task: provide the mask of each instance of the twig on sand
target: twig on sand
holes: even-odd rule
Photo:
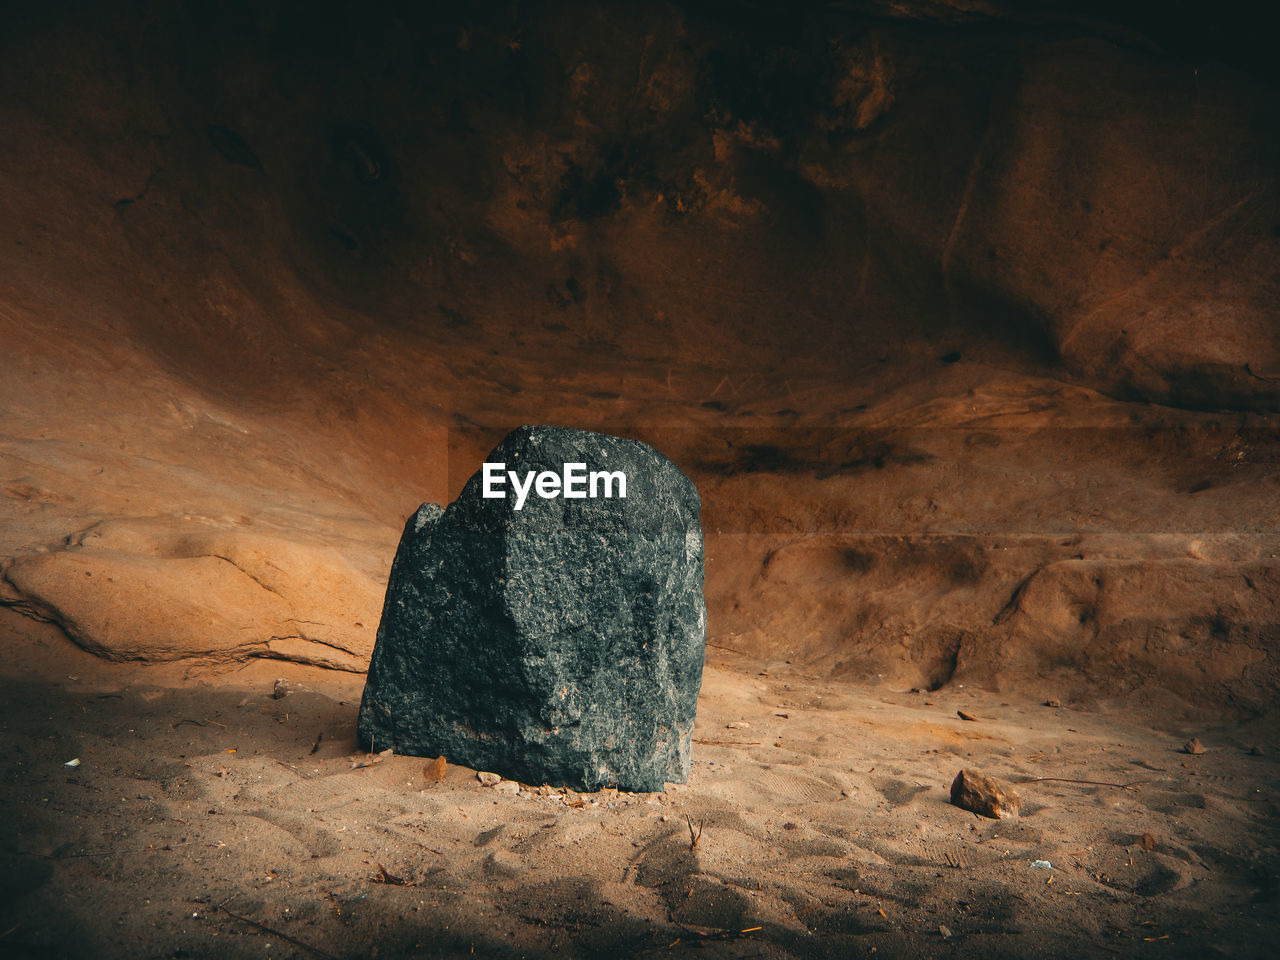
[[[223,904],[219,904],[215,907],[235,919],[248,924],[274,936],[278,937],[295,946],[311,954],[331,960],[338,960],[335,956],[278,930],[245,916],[236,913],[228,909]]]
[[[313,779],[312,775],[306,773],[295,766],[277,758],[274,761],[281,766],[291,771],[303,779]]]
[[[56,860],[78,858],[119,855],[120,850],[105,850],[103,851],[94,851],[90,852],[82,851],[63,854],[59,855],[53,854],[36,854],[43,858]]]
[[[185,723],[200,726],[213,725],[224,729],[228,729],[227,725],[208,718],[201,720],[190,718],[181,718],[176,721],[169,724],[170,728],[173,729]]]
[[[359,769],[371,766],[381,762],[387,758],[393,755],[393,749],[390,748],[377,754],[370,753],[364,756],[356,755],[351,760],[351,769]]]
[[[690,845],[690,851],[695,850],[701,838],[705,821],[699,821],[698,829],[695,835],[694,826],[691,817],[686,814],[686,819],[691,840]]]
[[[381,863],[377,864],[378,870],[378,874],[370,878],[371,882],[399,886],[414,886],[414,881],[399,877],[391,874]]]
[[[666,946],[671,949],[681,942],[685,937],[690,937],[695,944],[711,941],[729,941],[746,938],[746,935],[763,931],[763,926],[756,926],[739,930],[718,930],[710,928],[700,928],[686,923],[677,923],[682,932],[682,936]]]
[[[1127,784],[1079,779],[1044,777],[1036,777],[1024,782],[1059,782],[1088,785],[1108,786],[1123,789],[1130,789],[1134,787],[1152,782],[1148,780],[1135,781]]]
[[[706,646],[707,646],[735,653],[740,653],[741,651],[736,648],[717,643],[710,641],[705,641]]]

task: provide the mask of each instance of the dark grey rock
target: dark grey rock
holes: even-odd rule
[[[448,510],[427,503],[408,521],[394,561],[357,725],[363,746],[429,757],[500,773],[511,779],[591,790],[607,786],[636,791],[662,790],[665,782],[685,782],[690,770],[690,745],[704,657],[705,614],[699,496],[692,482],[666,458],[642,443],[579,430],[527,425],[512,432],[487,458],[519,473],[548,470],[562,475],[565,463],[585,463],[588,471],[623,471],[627,498],[545,499],[531,491],[519,511],[513,493],[502,499],[482,498],[482,471],[477,471]]]

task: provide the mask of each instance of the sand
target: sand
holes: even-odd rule
[[[1046,704],[953,684],[930,693],[813,679],[784,663],[756,664],[711,649],[700,703],[692,778],[659,794],[574,794],[505,782],[485,787],[473,770],[449,764],[437,782],[426,759],[361,753],[353,735],[363,677],[309,666],[254,660],[243,666],[111,664],[78,650],[52,628],[4,612],[4,775],[0,955],[44,957],[791,957],[1264,956],[1279,930],[1278,728],[1275,721],[1213,722],[1171,712],[1145,717],[1121,702]],[[950,805],[947,786],[962,767],[1012,784],[1022,799],[1022,816],[996,822]],[[1191,736],[1203,743],[1203,754],[1181,752]],[[278,678],[291,692],[274,697]]]

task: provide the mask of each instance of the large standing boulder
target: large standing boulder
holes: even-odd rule
[[[665,782],[684,782],[690,771],[690,745],[704,657],[703,546],[697,488],[672,462],[642,443],[579,430],[527,425],[510,433],[485,461],[506,466],[481,468],[447,509],[425,503],[407,523],[394,561],[359,716],[358,731],[362,745],[411,755],[436,756],[522,781],[590,789],[663,790]]]

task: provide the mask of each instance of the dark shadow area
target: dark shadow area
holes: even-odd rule
[[[159,687],[140,682],[114,692],[75,681],[5,680],[3,848],[6,882],[0,907],[5,956],[135,956],[141,942],[152,955],[226,957],[253,955],[363,957],[508,957],[717,956],[841,957],[875,948],[876,956],[1083,956],[1131,950],[1148,934],[1168,935],[1165,951],[1186,958],[1220,950],[1246,957],[1275,889],[1275,861],[1245,854],[1264,845],[1268,800],[1251,800],[1231,785],[1202,809],[1189,810],[1187,797],[1147,791],[1134,795],[1141,803],[1175,802],[1174,820],[1199,820],[1198,841],[1163,833],[1159,856],[1135,853],[1141,834],[1100,840],[1097,852],[1057,856],[1061,897],[1017,857],[1004,861],[995,847],[1044,844],[1034,805],[1018,825],[950,817],[939,788],[885,772],[870,775],[880,812],[861,802],[851,816],[826,799],[797,806],[784,792],[769,820],[708,797],[670,798],[657,809],[615,794],[583,795],[576,810],[554,798],[494,793],[455,767],[440,784],[424,781],[415,757],[380,758],[354,750],[354,702],[296,679],[278,700],[261,682],[245,687],[226,677],[213,686]],[[954,840],[897,845],[873,821],[897,808],[919,821],[955,819]],[[598,869],[580,873],[561,859],[563,848],[597,836],[609,850]],[[755,872],[739,857],[755,846],[789,866]],[[702,779],[723,780],[714,767],[751,751],[717,748]],[[1205,904],[1187,878],[1206,868],[1217,893]],[[1247,821],[1220,813],[1225,797],[1237,795]],[[1061,934],[1084,909],[1092,917],[1068,939]],[[1259,760],[1252,769],[1274,779],[1274,761]],[[993,855],[1004,880],[978,868]],[[759,775],[784,789],[767,765]]]

